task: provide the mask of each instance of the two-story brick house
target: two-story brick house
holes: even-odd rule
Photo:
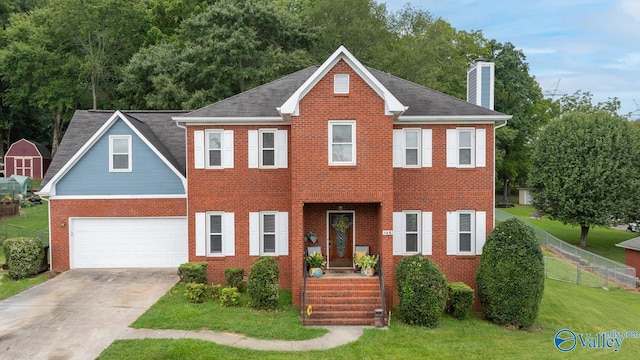
[[[41,193],[50,200],[52,268],[146,266],[175,266],[184,261],[207,261],[209,279],[216,284],[224,281],[224,268],[241,266],[246,271],[259,256],[275,256],[280,268],[280,287],[292,290],[294,306],[302,306],[306,284],[304,256],[312,232],[327,261],[327,270],[352,268],[355,246],[368,245],[370,253],[380,255],[386,304],[394,304],[394,267],[403,256],[420,253],[431,256],[450,281],[463,281],[471,285],[487,233],[494,227],[494,131],[511,117],[492,110],[493,64],[478,61],[470,71],[469,100],[485,107],[466,102],[362,65],[347,49],[341,46],[321,66],[311,67],[192,112],[77,112],[47,175]]]

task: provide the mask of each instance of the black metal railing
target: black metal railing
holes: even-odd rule
[[[380,252],[378,252],[378,274],[381,292],[382,307],[383,313],[383,318],[386,314],[386,302],[385,291],[383,275],[382,264],[382,257]]]
[[[303,325],[306,325],[307,320],[306,303],[306,293],[307,271],[307,263],[306,265],[307,250],[305,250],[303,254],[302,263],[303,271],[302,269],[303,284],[302,291],[301,312]]]

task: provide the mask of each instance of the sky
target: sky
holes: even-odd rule
[[[381,0],[392,13],[401,10],[407,2],[416,8],[428,11],[434,18],[440,17],[459,30],[481,30],[486,39],[494,39],[501,43],[510,42],[523,51],[529,66],[529,73],[535,77],[545,95],[558,97],[564,94],[572,94],[578,90],[593,93],[593,103],[601,102],[616,97],[621,101],[621,114],[633,112],[632,119],[640,119],[640,0],[423,0]]]

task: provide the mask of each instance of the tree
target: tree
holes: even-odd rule
[[[552,110],[551,101],[543,98],[542,92],[534,77],[529,74],[529,67],[524,53],[509,42],[502,44],[492,39],[487,45],[488,54],[487,60],[495,63],[495,110],[513,116],[506,127],[501,128],[496,131],[496,181],[502,182],[503,194],[503,202],[509,202],[510,184],[519,181],[524,181],[528,172],[529,164],[530,143],[538,129],[546,123],[555,114]]]
[[[312,35],[304,30],[300,21],[272,3],[264,0],[219,1],[183,22],[173,40],[143,49],[133,57],[130,63],[124,70],[123,79],[118,88],[127,107],[164,109],[177,108],[197,108],[252,88],[309,65],[311,61],[306,49],[310,46]]]
[[[640,181],[637,176],[640,163],[640,132],[622,117],[604,111],[569,112],[554,120],[542,131],[532,154],[532,164],[528,182],[535,207],[551,217],[564,223],[580,226],[581,232],[579,245],[586,248],[588,231],[593,226],[609,226],[615,219],[625,219],[632,214],[637,213],[640,196]]]

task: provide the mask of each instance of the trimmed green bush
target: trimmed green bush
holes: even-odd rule
[[[244,268],[226,268],[225,273],[226,283],[228,287],[233,287],[237,288],[240,293],[244,291],[243,277],[244,277]]]
[[[226,287],[221,289],[220,298],[221,305],[225,307],[238,306],[240,303],[240,293],[236,287]]]
[[[455,282],[451,283],[448,283],[448,298],[446,308],[446,312],[458,319],[463,319],[467,317],[473,303],[474,295],[474,290],[463,282]]]
[[[180,265],[178,269],[178,273],[181,282],[188,283],[193,283],[208,284],[206,268],[208,264],[207,262],[188,262]]]
[[[521,328],[527,328],[531,326],[537,317],[544,289],[544,268],[543,255],[532,228],[517,218],[512,218],[498,225],[488,237],[476,275],[476,279],[483,315],[486,319],[499,325],[506,325]]]
[[[212,289],[209,285],[205,284],[191,282],[186,284],[186,288],[184,294],[185,299],[189,302],[194,303],[203,303],[206,299],[211,297],[211,293]]]
[[[223,287],[221,284],[217,284],[212,287],[212,297],[215,299],[219,299],[221,295]]]
[[[399,310],[401,319],[408,324],[429,327],[438,327],[440,318],[447,301],[447,283],[444,275],[438,267],[432,260],[425,256],[419,255],[412,256],[403,258],[398,264],[396,268],[396,285],[400,300]]]
[[[258,309],[278,309],[279,283],[279,268],[276,259],[272,257],[261,257],[251,265],[248,281],[248,286],[247,290],[252,306]]]
[[[44,255],[43,246],[38,239],[23,237],[5,239],[3,244],[3,248],[7,263],[9,267],[8,272],[8,277],[15,280],[26,278],[37,274],[40,270]]]

